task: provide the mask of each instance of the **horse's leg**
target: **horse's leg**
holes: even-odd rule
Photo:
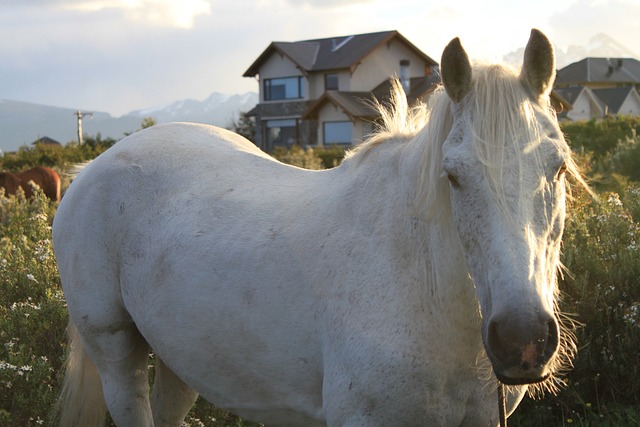
[[[126,323],[115,327],[92,332],[91,336],[86,339],[86,347],[96,366],[101,377],[105,402],[113,420],[118,427],[149,427],[153,426],[151,409],[149,400],[148,367],[149,347],[133,323]]]
[[[185,417],[195,402],[198,396],[197,392],[185,384],[181,379],[176,376],[172,370],[163,363],[161,359],[156,358],[155,376],[152,397],[152,408],[155,427],[180,427]]]

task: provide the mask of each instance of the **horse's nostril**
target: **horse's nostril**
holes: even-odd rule
[[[510,332],[499,321],[491,321],[489,325],[488,334],[488,347],[494,357],[503,364],[508,365],[512,365],[518,362],[519,351],[517,346],[513,345],[513,339],[509,336]]]
[[[551,318],[547,322],[548,333],[547,334],[546,346],[544,352],[545,359],[548,360],[556,353],[559,347],[559,326],[555,319]]]

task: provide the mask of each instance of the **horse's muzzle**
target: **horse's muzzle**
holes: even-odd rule
[[[503,383],[509,385],[518,385],[542,382],[549,377],[550,371],[549,367],[559,348],[559,325],[552,315],[539,318],[534,322],[519,322],[515,319],[493,319],[489,322],[485,342],[487,352],[497,378]]]

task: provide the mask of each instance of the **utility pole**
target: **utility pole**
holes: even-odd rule
[[[83,133],[82,128],[82,119],[87,115],[92,118],[94,113],[90,112],[83,112],[79,110],[73,114],[76,115],[77,119],[77,130],[78,142],[81,146],[83,142],[82,137]]]

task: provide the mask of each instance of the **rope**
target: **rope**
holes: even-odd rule
[[[498,397],[499,413],[499,417],[500,427],[507,427],[506,404],[506,399],[504,391],[504,385],[502,382],[498,382]]]

